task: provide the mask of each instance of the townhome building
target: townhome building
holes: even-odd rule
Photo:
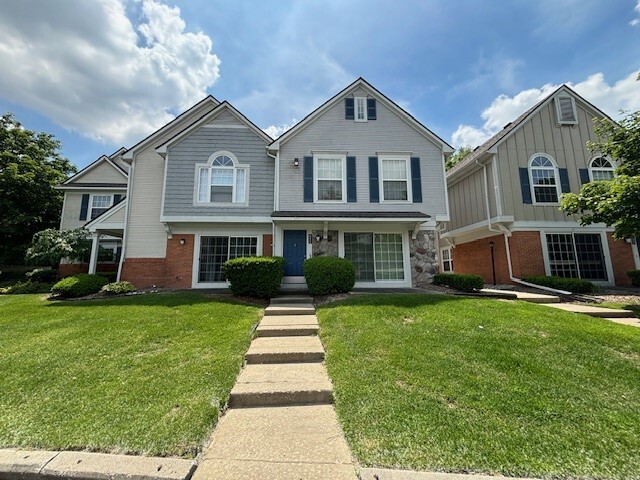
[[[440,234],[441,268],[444,272],[480,274],[489,283],[516,283],[529,276],[546,275],[585,279],[603,285],[630,285],[626,271],[640,268],[637,239],[614,240],[611,229],[602,224],[583,226],[559,209],[561,194],[569,192],[577,193],[585,182],[613,179],[616,164],[612,159],[587,149],[587,141],[598,141],[594,133],[594,119],[611,118],[567,86],[562,86],[506,126],[446,173],[451,213],[451,220]]]
[[[444,163],[453,148],[361,77],[323,104],[275,141],[231,105],[209,96],[131,148],[118,152],[117,159],[126,165],[127,178],[104,211],[87,214],[83,222],[80,213],[74,226],[84,225],[93,237],[93,249],[87,271],[97,271],[99,247],[114,238],[121,239],[117,276],[140,287],[217,288],[228,286],[222,266],[227,260],[242,256],[279,255],[285,258],[285,283],[304,285],[302,262],[317,255],[333,255],[350,259],[357,268],[357,286],[380,287],[407,287],[429,283],[438,266],[437,228],[449,219]],[[72,201],[65,202],[65,216],[72,215]],[[96,191],[83,191],[92,206]]]

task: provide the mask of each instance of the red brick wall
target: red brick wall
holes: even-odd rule
[[[263,244],[262,255],[265,256],[272,256],[273,254],[273,236],[270,234],[263,234],[262,238],[263,240]]]
[[[630,286],[631,284],[630,280],[626,273],[627,271],[636,269],[636,268],[633,256],[632,245],[627,243],[623,240],[614,240],[614,239],[611,233],[607,233],[607,240],[611,258],[614,274],[615,284],[619,286]]]
[[[59,278],[63,278],[81,273],[88,273],[88,264],[84,263],[71,264],[67,263],[61,263],[58,267],[58,274]]]
[[[190,288],[192,283],[192,274],[194,243],[195,238],[193,234],[178,234],[167,240],[166,258],[126,258],[123,264],[122,279],[129,281],[139,288],[148,288],[154,286],[168,288]],[[184,246],[180,243],[184,238]]]
[[[509,240],[513,273],[514,277],[519,278],[523,278],[535,275],[546,275],[545,268],[544,259],[540,237],[540,232],[536,231],[525,231],[521,232],[513,232]]]
[[[487,284],[492,284],[492,274],[491,251],[489,242],[494,241],[494,258],[496,274],[496,282],[500,284],[510,283],[506,255],[504,239],[503,234],[490,237],[463,244],[456,245],[452,250],[454,269],[454,273],[475,274],[482,276]]]

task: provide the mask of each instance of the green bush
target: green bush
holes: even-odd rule
[[[303,270],[307,286],[311,295],[326,295],[336,293],[345,293],[350,291],[354,287],[356,276],[356,270],[354,264],[347,259],[329,256],[323,256],[305,260],[303,264]]]
[[[284,258],[280,257],[242,257],[227,261],[224,265],[224,272],[227,279],[230,283],[230,288],[233,293],[237,295],[244,295],[265,298],[270,298],[276,295],[279,291],[284,271]]]
[[[457,290],[464,292],[473,292],[482,289],[484,286],[484,280],[480,275],[466,274],[446,274],[442,273],[434,275],[433,282],[434,285],[445,285]]]
[[[79,297],[99,292],[104,285],[108,283],[108,280],[103,276],[92,274],[78,274],[78,275],[67,277],[61,280],[54,285],[51,290],[52,293],[57,294],[63,297]]]
[[[591,293],[596,291],[596,287],[593,283],[586,280],[571,278],[566,278],[555,276],[532,276],[522,279],[525,281],[539,285],[545,286],[574,293]]]
[[[107,279],[109,283],[113,283],[116,282],[117,274],[116,270],[111,272],[98,272],[97,274]]]
[[[628,277],[631,279],[631,284],[636,287],[640,287],[640,270],[633,270],[627,272]]]
[[[38,282],[28,280],[26,281],[21,281],[9,286],[0,289],[0,294],[25,294],[50,293],[53,283],[49,282],[48,283]]]
[[[112,295],[114,295],[135,292],[136,288],[133,284],[127,281],[120,281],[118,282],[108,283],[101,288],[101,292]]]
[[[34,269],[26,274],[27,279],[33,282],[48,283],[55,283],[58,279],[58,274],[57,270],[51,269],[42,268],[38,269]]]

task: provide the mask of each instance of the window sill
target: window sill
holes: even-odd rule
[[[559,207],[561,203],[557,202],[548,202],[550,203],[542,202],[537,202],[536,204],[535,200],[532,204],[533,206],[544,207],[548,206],[551,207]]]
[[[229,207],[244,208],[249,207],[249,203],[244,203],[222,202],[212,202],[202,203],[198,202],[193,204],[194,207]]]

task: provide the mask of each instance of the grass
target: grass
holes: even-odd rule
[[[353,452],[362,465],[454,472],[469,472],[553,478],[639,479],[640,471],[640,329],[521,302],[475,299],[438,295],[379,295],[355,297],[318,308],[322,339],[327,351],[327,366],[335,388],[337,412]]]
[[[244,353],[250,342],[252,326],[260,319],[260,307],[218,300],[196,293],[151,294],[95,301],[49,302],[41,295],[13,295],[0,298],[0,447],[104,451],[104,452],[193,457],[198,453],[216,422],[241,366]]]

